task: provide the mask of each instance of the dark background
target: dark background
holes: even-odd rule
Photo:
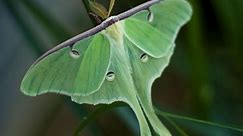
[[[193,7],[194,11],[192,19],[182,30],[179,34],[176,42],[177,46],[169,66],[165,71],[162,77],[157,80],[153,86],[153,100],[155,105],[164,111],[210,121],[224,123],[227,125],[232,124],[243,127],[243,57],[242,53],[243,45],[243,0],[189,0]],[[0,5],[0,90],[0,135],[5,136],[68,136],[72,134],[82,118],[89,114],[96,107],[85,105],[78,105],[73,103],[68,97],[52,94],[47,94],[36,97],[29,97],[22,94],[19,88],[22,78],[29,67],[34,61],[39,56],[50,48],[65,40],[94,26],[88,16],[81,0],[1,0]],[[88,136],[111,136],[138,135],[139,130],[136,119],[131,111],[126,107],[121,108],[116,108],[109,112],[102,113],[95,122],[87,126],[81,135]],[[227,129],[223,129],[207,125],[180,120],[174,120],[188,135],[215,136],[228,136],[243,135],[242,133]],[[143,2],[138,0],[129,1],[127,0],[117,0],[113,14],[123,11]],[[176,132],[175,128],[162,118],[163,122],[167,125],[174,135],[181,135]],[[107,4],[106,0],[102,2]]]

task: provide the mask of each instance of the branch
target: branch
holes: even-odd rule
[[[151,0],[149,1],[131,9],[116,16],[111,17],[102,22],[101,24],[91,29],[73,37],[60,44],[48,51],[35,61],[33,65],[31,66],[33,66],[36,64],[44,58],[50,54],[51,54],[65,47],[71,46],[75,43],[83,39],[93,35],[103,30],[113,24],[119,21],[131,16],[140,11],[148,9],[151,6],[161,1],[159,0]]]

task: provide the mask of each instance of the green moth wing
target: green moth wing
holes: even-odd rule
[[[122,101],[128,104],[133,110],[138,119],[140,130],[142,136],[152,136],[148,123],[149,122],[157,134],[161,136],[170,136],[170,133],[160,121],[156,115],[152,106],[151,87],[154,80],[159,77],[166,66],[168,65],[175,46],[175,39],[180,28],[189,20],[192,13],[190,5],[184,0],[151,0],[152,5],[149,6],[149,10],[143,10],[127,18],[115,21],[109,18],[96,28],[101,31],[98,31],[91,36],[80,41],[73,45],[74,51],[70,58],[70,47],[65,47],[51,54],[32,66],[24,78],[20,89],[26,94],[31,95],[35,95],[47,92],[52,92],[66,94],[71,96],[72,100],[78,103],[98,104],[102,103],[107,104],[117,101]],[[120,17],[127,13],[125,13],[119,16]],[[112,25],[108,25],[113,21]]]
[[[49,92],[64,94],[71,96],[75,95],[79,96],[81,95],[83,96],[88,95],[98,90],[102,83],[104,79],[109,65],[110,59],[110,44],[107,38],[101,34],[97,34],[97,35],[89,37],[74,44],[72,49],[68,47],[63,48],[49,55],[36,64],[33,65],[27,72],[23,80],[21,85],[21,89],[25,94],[33,96],[44,93]],[[102,59],[102,62],[99,60]]]
[[[154,130],[160,135],[166,135],[164,136],[170,135],[170,133],[160,121],[156,115],[153,108],[151,96],[151,87],[154,80],[161,75],[161,72],[169,63],[170,58],[173,53],[174,47],[176,45],[171,45],[170,49],[169,50],[165,56],[160,58],[155,58],[151,56],[148,55],[138,48],[130,41],[127,39],[125,39],[125,43],[127,46],[127,48],[130,60],[132,62],[131,65],[133,69],[133,81],[136,87],[138,99],[142,108],[150,123]]]
[[[166,46],[168,45],[171,45],[173,43],[169,40],[171,39],[167,39],[166,35],[158,30],[147,23],[148,20],[139,20],[134,18],[130,18],[126,20],[125,21],[125,34],[128,39],[136,46],[151,56],[158,58],[163,57],[168,50],[170,46]],[[153,46],[148,46],[151,45]]]
[[[151,135],[151,133],[144,127],[148,125],[143,121],[145,117],[140,115],[139,109],[134,108],[137,104],[136,99],[140,104],[147,118],[155,131],[162,136],[169,136],[170,133],[159,120],[155,113],[152,105],[151,92],[151,87],[154,80],[159,77],[164,69],[169,63],[170,58],[173,53],[175,45],[175,38],[179,30],[190,18],[192,12],[190,6],[186,1],[180,0],[166,0],[154,5],[150,7],[150,11],[142,11],[129,18],[124,20],[119,24],[124,26],[120,31],[124,31],[123,36],[123,41],[122,46],[125,49],[119,48],[119,43],[115,42],[120,40],[111,40],[112,44],[115,48],[111,48],[112,54],[119,54],[123,49],[126,55],[116,56],[116,57],[112,55],[111,60],[110,70],[114,72],[115,77],[114,81],[110,82],[106,80],[103,84],[99,91],[87,97],[71,97],[75,102],[80,103],[98,104],[99,103],[111,103],[115,101],[123,101],[129,104],[134,111],[138,118],[142,135]],[[149,14],[153,14],[153,19],[149,21],[148,16]],[[115,24],[119,27],[118,23]],[[112,60],[116,58],[118,60]],[[134,94],[130,92],[136,92]],[[129,62],[124,62],[126,60]]]
[[[125,38],[125,45],[128,45],[129,55],[133,71],[134,76],[134,82],[137,89],[140,103],[151,124],[157,133],[161,135],[166,132],[166,131],[155,114],[153,109],[151,97],[151,87],[154,80],[159,77],[164,69],[169,63],[170,58],[173,53],[174,44],[176,36],[180,28],[190,19],[192,12],[190,5],[186,1],[182,0],[165,0],[151,7],[149,12],[138,13],[132,17],[132,21],[130,20],[125,20],[125,25],[125,30],[128,36],[127,41]],[[145,40],[139,44],[135,43],[134,41],[129,38],[129,33],[133,26],[135,29],[138,24],[134,23],[134,26],[127,23],[126,22],[127,21],[130,23],[134,20],[139,20],[143,22],[148,22],[145,24],[157,30],[153,32],[152,30],[143,32],[143,29],[141,33],[147,33],[147,35],[143,35],[138,33],[140,39],[147,39],[147,43]],[[160,39],[162,40],[157,40],[158,43],[149,44],[153,38],[157,39],[160,37],[155,37],[154,35],[157,31],[161,31]],[[156,58],[155,54],[159,54],[164,57]],[[145,63],[141,63],[138,56],[140,56],[141,61],[146,61]],[[141,49],[140,51],[134,47],[137,47]],[[139,26],[144,28],[144,24]],[[148,46],[151,49],[147,50]],[[151,20],[148,18],[152,16]]]
[[[102,103],[107,104],[117,101],[122,101],[128,104],[133,110],[138,118],[139,123],[140,125],[141,135],[146,136],[152,135],[151,134],[151,133],[145,117],[143,114],[142,110],[140,107],[139,102],[137,99],[136,91],[135,87],[133,83],[133,80],[130,74],[131,71],[129,71],[128,66],[130,65],[128,60],[123,58],[127,58],[127,54],[125,52],[124,46],[123,46],[118,42],[112,41],[111,39],[111,46],[112,50],[111,57],[111,63],[109,67],[108,73],[105,80],[99,90],[93,94],[92,94],[88,96],[72,96],[72,100],[76,102],[81,104],[85,103],[92,104],[98,104]]]
[[[135,45],[142,50],[151,56],[157,58],[163,57],[170,48],[171,45],[173,44],[180,27],[184,24],[183,20],[188,20],[192,13],[190,5],[184,0],[164,0],[152,6],[146,11],[142,11],[129,18],[125,20],[125,34],[128,39]]]

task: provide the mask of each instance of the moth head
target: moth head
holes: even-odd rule
[[[111,12],[114,6],[115,0],[110,0],[109,8],[108,9],[101,4],[95,1],[89,0],[88,3],[90,9],[92,13],[89,14],[93,16],[94,16],[96,20],[98,20],[96,19],[100,17],[102,19],[100,20],[104,20],[107,19],[109,17],[110,17]]]

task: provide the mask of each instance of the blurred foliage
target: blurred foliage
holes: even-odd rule
[[[210,121],[243,126],[243,64],[242,62],[243,56],[241,52],[243,47],[243,0],[189,0],[193,7],[194,13],[191,21],[183,29],[178,36],[176,50],[169,66],[164,73],[163,76],[156,81],[153,87],[153,98],[155,105],[164,111],[169,111],[175,113]],[[93,111],[100,110],[99,106],[80,105],[72,103],[69,97],[53,95],[46,95],[33,98],[29,98],[20,93],[19,84],[24,73],[35,59],[48,49],[67,39],[92,27],[93,25],[81,0],[72,0],[68,1],[62,0],[44,1],[36,0],[2,0],[0,3],[1,48],[0,67],[1,72],[0,87],[3,93],[0,97],[1,107],[5,107],[1,111],[0,117],[1,121],[0,128],[0,135],[23,135],[27,136],[60,135],[71,135],[79,124],[79,120],[87,116],[95,114]],[[138,135],[138,129],[137,123],[132,112],[126,107],[120,108],[111,108],[109,113],[104,113],[95,118],[94,123],[87,125],[81,135],[93,136],[110,135]],[[216,127],[209,124],[201,124],[197,122],[182,120],[168,116],[160,118],[170,129],[174,135],[200,135],[215,136],[242,135],[242,132],[238,132],[231,129]],[[145,0],[122,1],[117,0],[112,15],[122,12],[144,2]],[[99,1],[105,5],[109,4],[107,0]]]

